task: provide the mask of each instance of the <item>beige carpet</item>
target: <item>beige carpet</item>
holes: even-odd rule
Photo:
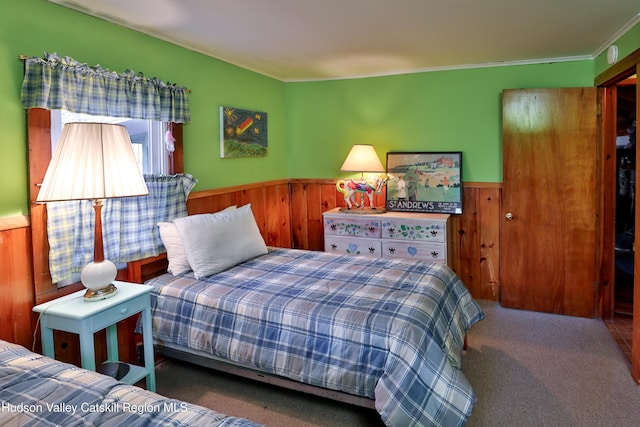
[[[631,378],[629,364],[602,321],[505,309],[493,302],[479,301],[485,311],[486,318],[475,326],[468,335],[469,348],[463,360],[463,370],[476,392],[478,400],[467,426],[630,426],[640,426],[640,389]],[[158,393],[209,407],[227,414],[248,418],[272,427],[340,426],[359,427],[380,427],[383,423],[374,411],[338,403],[204,369],[173,360],[165,360],[159,364],[157,371]]]
[[[601,320],[579,318],[505,309],[495,303],[481,301],[487,318],[475,326],[469,334],[469,349],[463,361],[463,370],[476,391],[478,400],[468,426],[640,426],[640,388],[630,376],[630,364]]]

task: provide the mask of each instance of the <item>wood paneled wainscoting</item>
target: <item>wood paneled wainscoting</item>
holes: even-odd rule
[[[240,205],[251,203],[256,220],[267,245],[312,250],[324,250],[322,212],[333,208],[345,206],[343,196],[336,191],[335,180],[321,179],[289,179],[191,193],[187,203],[189,214],[215,212],[231,205]],[[501,185],[490,183],[463,183],[463,214],[451,216],[451,266],[461,278],[475,298],[497,301],[499,297],[499,240]],[[375,197],[375,206],[384,206],[386,196],[382,194]]]
[[[32,323],[32,309],[35,299],[35,293],[31,259],[31,230],[29,218],[25,216],[0,218],[0,339],[19,344],[31,348],[33,330]]]
[[[267,245],[283,247],[293,247],[291,243],[291,224],[289,180],[285,179],[253,184],[222,188],[191,193],[187,201],[187,208],[189,215],[216,212],[232,205],[240,206],[250,203],[258,226]]]

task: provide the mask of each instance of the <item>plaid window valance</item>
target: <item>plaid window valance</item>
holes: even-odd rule
[[[186,201],[197,180],[189,174],[175,175],[144,175],[149,192],[148,196],[113,199],[105,199],[102,211],[102,216],[105,258],[117,263],[123,263],[157,255],[164,250],[156,223],[172,220],[187,215]],[[47,203],[47,231],[50,248],[49,261],[52,284],[70,279],[74,273],[80,272],[85,265],[93,260],[93,248],[94,210],[90,201],[77,201],[51,202]]]
[[[64,109],[72,112],[115,117],[123,117],[179,123],[190,122],[190,111],[187,96],[188,88],[166,83],[156,78],[149,78],[129,70],[121,74],[102,68],[98,65],[92,67],[68,57],[60,57],[55,53],[51,54],[45,53],[44,58],[32,57],[25,58],[25,72],[21,94],[22,103],[24,108]]]

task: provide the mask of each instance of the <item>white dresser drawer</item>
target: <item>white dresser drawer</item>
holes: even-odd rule
[[[415,242],[396,240],[382,240],[382,249],[383,257],[387,257],[411,259],[430,261],[435,261],[445,263],[447,262],[447,251],[444,243],[437,243]]]
[[[374,215],[339,214],[333,215],[324,215],[324,229],[325,235],[365,237],[374,238],[380,238],[381,234],[381,219]]]
[[[448,227],[450,215],[446,214],[429,214],[405,212],[390,212],[374,214],[364,214],[342,213],[338,207],[323,213],[325,251],[340,254],[348,254],[373,257],[388,257],[448,263]]]
[[[446,243],[446,221],[439,221],[396,218],[389,218],[382,221],[382,238],[387,239],[394,239],[418,241],[428,241]]]
[[[382,257],[381,247],[382,249],[381,240],[344,237],[325,236],[325,252],[330,252],[340,254],[344,254],[361,255],[373,257]]]

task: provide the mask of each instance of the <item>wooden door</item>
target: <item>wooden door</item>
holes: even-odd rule
[[[500,260],[501,304],[506,307],[594,318],[596,295],[596,214],[597,88],[568,88],[553,89],[504,90],[503,95],[503,198],[500,237]]]

